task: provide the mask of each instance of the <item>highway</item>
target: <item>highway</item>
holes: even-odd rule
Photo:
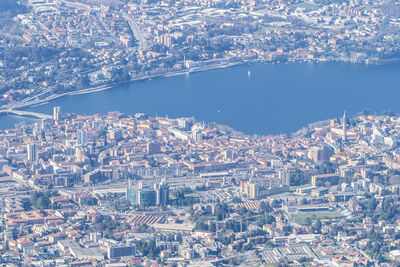
[[[139,27],[135,21],[127,14],[126,13],[122,13],[122,16],[127,20],[129,25],[136,40],[138,40],[139,44],[139,50],[144,50],[148,48],[149,47]]]

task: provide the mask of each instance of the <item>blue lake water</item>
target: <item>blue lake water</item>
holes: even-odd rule
[[[153,116],[186,117],[193,116],[200,121],[212,121],[228,125],[237,130],[250,134],[269,134],[288,133],[296,131],[309,123],[335,117],[341,117],[345,109],[350,116],[367,109],[376,111],[389,110],[400,112],[400,64],[379,66],[345,63],[279,63],[277,64],[262,64],[242,65],[224,69],[213,70],[172,77],[164,77],[122,85],[109,90],[85,95],[70,96],[58,99],[47,104],[27,109],[29,110],[51,114],[53,106],[60,105],[63,112],[85,114],[104,113],[117,110],[130,114],[141,112]],[[0,120],[0,128],[10,128],[22,118],[3,116]]]

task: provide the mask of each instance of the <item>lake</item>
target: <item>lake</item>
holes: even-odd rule
[[[138,81],[116,87],[108,90],[85,95],[67,96],[40,106],[30,108],[27,110],[52,114],[53,106],[62,106],[62,112],[81,114],[105,113],[117,110],[128,114],[145,113],[151,116],[168,116],[172,118],[193,116],[200,121],[221,123],[248,134],[276,134],[293,132],[313,122],[342,116],[345,109],[350,116],[365,109],[378,111],[389,110],[400,112],[400,64],[378,66],[348,63],[289,63],[263,64],[243,65],[172,77],[161,77],[150,80]],[[4,115],[0,120],[0,128],[8,128],[24,119]]]

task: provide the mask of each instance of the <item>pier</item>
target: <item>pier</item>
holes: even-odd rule
[[[19,110],[7,109],[3,110],[0,110],[0,114],[6,114],[15,115],[25,117],[32,117],[40,119],[49,119],[53,118],[51,115],[35,112]]]

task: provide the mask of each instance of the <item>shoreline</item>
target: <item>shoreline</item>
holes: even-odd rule
[[[124,81],[93,87],[81,89],[75,91],[65,92],[66,93],[52,95],[40,100],[34,102],[24,103],[11,108],[7,105],[0,108],[1,109],[19,109],[23,110],[35,106],[46,104],[57,99],[65,96],[69,96],[89,94],[103,91],[111,89],[119,85],[132,83],[138,81],[143,81],[152,79],[165,77],[166,78],[185,75],[192,73],[201,72],[212,70],[221,69],[248,64],[255,64],[259,63],[264,64],[289,63],[340,63],[362,64],[380,66],[388,64],[392,64],[400,62],[400,59],[386,60],[382,60],[370,62],[369,60],[357,61],[348,60],[320,59],[308,59],[288,58],[286,59],[282,59],[270,60],[260,59],[246,60],[207,65],[179,71],[156,74],[144,76]]]
[[[111,89],[119,85],[132,83],[138,81],[151,80],[149,79],[160,78],[165,77],[165,78],[185,75],[187,74],[206,71],[218,69],[227,68],[238,65],[246,64],[250,62],[230,62],[232,63],[227,63],[215,65],[201,67],[197,67],[192,69],[184,70],[186,71],[170,72],[161,74],[149,75],[120,82],[114,83],[107,85],[100,85],[96,87],[87,88],[55,95],[52,95],[44,99],[36,101],[32,103],[23,104],[17,107],[11,108],[12,109],[27,109],[31,107],[40,105],[48,103],[62,97],[67,96],[81,95],[94,93],[103,91]],[[3,108],[7,109],[7,106]]]
[[[163,74],[150,75],[133,79],[126,81],[115,83],[108,85],[101,86],[93,88],[80,89],[80,90],[67,93],[65,94],[68,95],[74,95],[89,94],[91,93],[104,91],[112,88],[118,85],[126,83],[130,83],[138,81],[154,79],[155,78],[160,78],[164,77],[166,78],[180,76],[192,73],[207,71],[217,69],[227,68],[238,65],[240,65],[243,63],[227,63],[229,64],[224,64],[215,66],[203,67],[191,69],[183,71],[174,72],[170,72]]]

